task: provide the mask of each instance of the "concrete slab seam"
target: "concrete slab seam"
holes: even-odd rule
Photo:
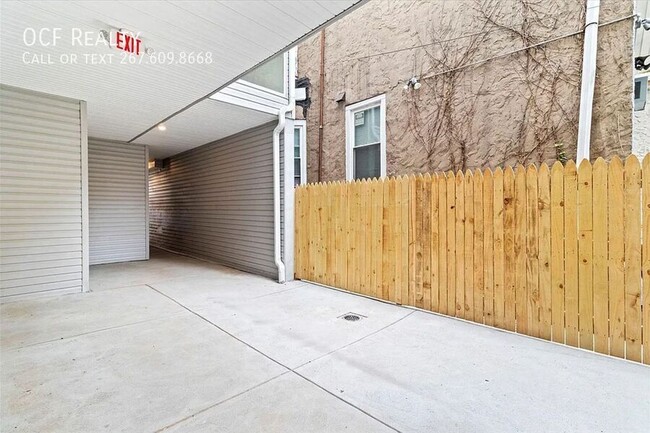
[[[290,371],[286,371],[279,374],[259,383],[231,396],[219,401],[183,418],[161,428],[155,431],[154,433],[162,432],[166,430],[193,418],[198,415],[207,411],[213,408],[236,398],[246,393],[264,385],[280,377],[290,373]]]
[[[337,395],[310,379],[263,352],[250,344],[224,329],[215,323],[181,303],[172,297],[160,291],[151,285],[147,284],[148,287],[169,299],[196,316],[236,340],[268,359],[292,373],[322,390],[323,391],[357,410],[372,419],[378,422],[388,428],[398,433],[402,433],[401,431],[354,404]],[[396,323],[407,316],[404,316],[394,323]]]
[[[31,343],[23,346],[7,348],[6,351],[12,351],[30,348],[36,346],[55,342],[64,341],[101,332],[119,329],[126,327],[137,325],[159,320],[165,320],[187,313],[180,311],[172,314],[129,323],[98,329],[73,335],[39,342]]]
[[[407,314],[381,328],[374,331],[360,338],[342,346],[331,351],[318,357],[308,361],[294,368],[293,370],[296,370],[309,364],[331,355],[339,351],[351,346],[364,340],[394,325],[410,316],[416,312],[412,311]]]
[[[255,300],[266,297],[271,296],[282,293],[298,289],[298,288],[307,287],[307,285],[305,284],[301,284],[301,285],[294,287],[289,288],[261,295],[251,298],[249,299],[251,300]]]

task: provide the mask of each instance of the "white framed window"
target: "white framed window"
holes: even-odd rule
[[[356,103],[346,107],[346,180],[384,177],[386,173],[386,100],[385,95],[381,95]]]
[[[294,186],[306,184],[306,120],[295,120],[294,123]]]

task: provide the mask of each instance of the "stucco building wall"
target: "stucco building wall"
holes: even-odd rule
[[[582,31],[585,3],[581,0],[554,0],[535,2],[525,0],[411,1],[374,0],[328,27],[325,32],[325,83],[323,103],[323,181],[345,179],[345,106],[379,94],[386,94],[387,175],[492,167],[521,163],[554,162],[560,153],[569,158],[575,158],[583,40],[581,34],[561,37]],[[600,27],[592,139],[592,157],[627,156],[632,150],[632,0],[602,0],[600,19],[605,25]],[[298,75],[310,77],[312,105],[307,113],[308,181],[317,181],[320,50],[320,36],[316,35],[300,45],[298,51]],[[404,81],[418,76],[423,86],[418,90],[403,91]],[[523,48],[554,38],[558,40],[530,49]],[[337,103],[335,97],[345,91],[345,101]]]

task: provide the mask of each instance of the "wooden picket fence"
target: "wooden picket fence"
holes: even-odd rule
[[[310,184],[296,189],[296,277],[398,303],[644,363],[650,364],[650,290],[643,291],[644,275],[650,275],[650,242],[642,242],[650,239],[650,175],[643,177],[638,158],[630,157],[623,162],[619,159],[581,163],[577,170],[575,163],[547,165],[468,172],[432,174],[345,183]],[[650,156],[645,157],[642,168],[650,174]]]

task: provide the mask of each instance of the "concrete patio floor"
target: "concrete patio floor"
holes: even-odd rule
[[[636,364],[382,302],[302,282],[279,285],[267,279],[156,250],[150,261],[97,266],[91,269],[91,293],[18,300],[1,304],[1,430],[28,432],[164,431],[175,432],[384,432],[646,432],[650,423],[650,368]],[[366,317],[350,323],[339,317],[351,311]]]

